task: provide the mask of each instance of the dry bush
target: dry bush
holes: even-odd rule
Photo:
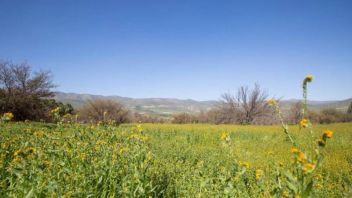
[[[104,122],[113,121],[117,124],[119,124],[129,122],[129,111],[120,103],[116,101],[110,100],[104,100],[98,99],[100,100],[89,101],[80,108],[79,108],[78,112],[80,121],[87,122]]]
[[[135,112],[136,113],[133,113],[130,117],[130,121],[133,123],[165,123],[167,120],[164,118],[148,115],[143,114]]]
[[[345,115],[344,114],[344,113],[331,108],[332,109],[325,109],[320,112],[319,119],[319,123],[325,124],[337,122],[344,122]]]
[[[178,113],[180,114],[175,114],[172,119],[172,123],[179,124],[194,123],[198,123],[198,119],[197,116],[187,113]]]
[[[288,113],[287,114],[287,122],[290,124],[298,124],[302,117],[302,110],[301,110],[303,107],[303,103],[301,102],[297,102],[293,104],[292,104]]]

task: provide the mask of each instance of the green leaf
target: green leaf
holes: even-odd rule
[[[298,191],[298,190],[296,186],[290,182],[287,182],[288,188],[292,190],[293,192],[294,190],[295,195]]]
[[[25,197],[26,198],[31,198],[33,194],[34,189],[32,188],[27,194]]]
[[[304,192],[303,193],[304,197],[309,197],[310,193],[311,195],[313,184],[313,180],[312,180],[308,183],[307,187],[306,187]]]

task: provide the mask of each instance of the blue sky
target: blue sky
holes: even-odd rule
[[[0,59],[9,60],[17,63],[27,61],[34,70],[51,70],[59,91],[108,95],[116,95],[140,98],[151,97],[186,98],[201,100],[218,99],[223,92],[234,91],[241,85],[252,85],[256,82],[272,96],[286,98],[301,98],[301,82],[306,74],[312,73],[315,78],[309,89],[309,98],[316,100],[329,100],[352,98],[352,0],[318,0],[236,1],[180,0],[174,1],[160,0],[136,1],[130,0],[120,1],[56,0],[32,1],[0,0]]]

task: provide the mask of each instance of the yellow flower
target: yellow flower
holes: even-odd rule
[[[310,82],[313,80],[313,76],[310,74],[306,76],[304,80],[305,83]]]
[[[323,136],[325,138],[331,138],[333,136],[333,132],[330,130],[325,130]]]
[[[282,192],[282,196],[284,197],[288,197],[289,195],[288,191],[286,190]]]
[[[315,187],[316,188],[320,189],[321,187],[322,189],[322,185],[320,184],[316,184]]]
[[[221,140],[223,141],[228,140],[229,136],[230,135],[226,132],[223,132],[221,135]]]
[[[269,99],[267,102],[268,105],[271,106],[276,106],[277,105],[277,101],[274,99]]]
[[[25,153],[20,149],[16,151],[15,151],[13,155],[15,157],[20,156],[18,155],[22,155]]]
[[[20,162],[22,158],[18,156],[16,156],[12,161],[13,164],[16,164]]]
[[[304,162],[305,158],[305,154],[303,152],[299,151],[298,154],[297,160],[300,162]]]
[[[314,164],[310,163],[305,163],[303,166],[303,170],[305,173],[313,169],[314,168]]]
[[[295,198],[301,198],[301,196],[299,195],[295,195]]]
[[[139,123],[137,126],[137,130],[139,133],[143,133],[143,129],[141,125]]]
[[[300,126],[301,128],[305,128],[308,127],[309,123],[309,120],[304,118],[304,120],[303,118],[300,122]]]
[[[295,147],[291,148],[291,153],[298,153],[300,151],[296,148]]]
[[[56,107],[56,108],[51,110],[51,113],[54,114],[59,113],[60,109],[60,107]]]
[[[273,155],[275,153],[273,151],[269,150],[268,152],[267,150],[267,155]]]
[[[38,137],[43,137],[44,136],[44,132],[41,130],[37,131],[33,134]]]
[[[27,149],[27,153],[30,154],[31,154],[35,153],[36,149],[32,147],[31,147]]]
[[[260,169],[256,169],[255,176],[256,176],[256,180],[260,180],[263,175],[263,171]]]
[[[240,162],[240,165],[246,168],[249,168],[250,167],[250,163],[248,162]]]
[[[14,115],[10,112],[5,113],[3,115],[3,119],[7,121],[9,121],[13,119],[14,117]]]

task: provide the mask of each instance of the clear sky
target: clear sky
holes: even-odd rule
[[[222,93],[235,90],[242,85],[252,86],[257,81],[270,95],[287,99],[294,98],[301,98],[301,82],[306,74],[311,73],[316,77],[310,87],[309,98],[316,100],[325,100],[344,99],[352,97],[352,0],[279,0],[275,1],[263,0],[223,1],[207,0],[145,0],[141,1],[127,0],[122,1],[54,0],[32,1],[0,0],[0,59],[11,60],[16,63],[27,61],[34,70],[52,70],[58,91],[110,95],[116,95],[141,98],[150,97],[187,98],[199,100],[219,99]]]

